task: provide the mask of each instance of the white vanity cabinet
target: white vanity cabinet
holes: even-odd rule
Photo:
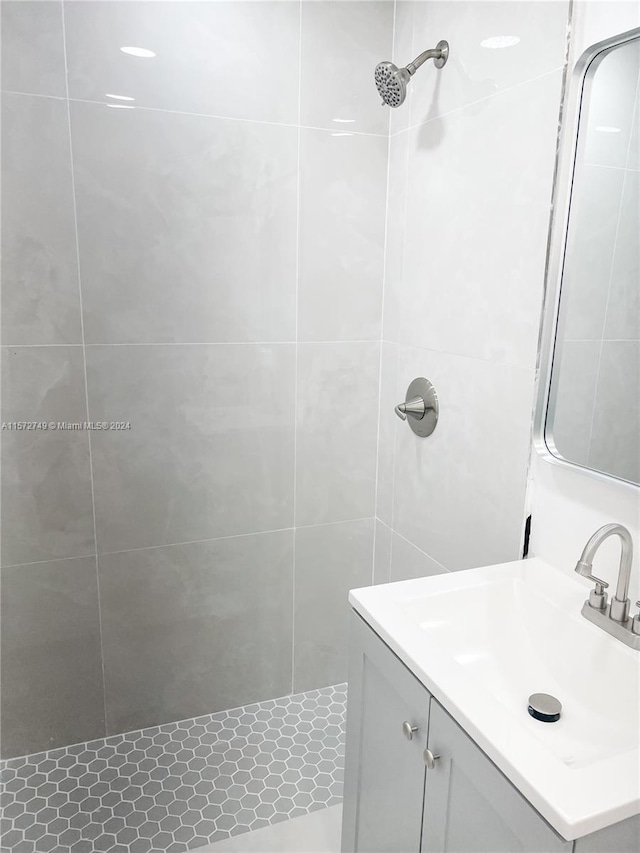
[[[421,853],[481,853],[553,853],[573,850],[573,844],[561,838],[504,776],[465,732],[432,697],[430,704],[428,746],[432,753],[440,755],[433,768],[426,775]]]
[[[632,819],[577,841],[566,841],[542,817],[361,617],[353,612],[351,630],[342,853],[543,853],[597,851],[604,853],[638,851],[638,820]],[[426,769],[424,754],[425,747],[438,756],[432,769]]]

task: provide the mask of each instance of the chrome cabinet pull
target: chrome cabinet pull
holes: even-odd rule
[[[402,725],[402,730],[405,737],[409,741],[413,739],[413,734],[418,731],[418,726],[414,726],[408,721],[404,721]]]
[[[436,761],[439,760],[440,756],[439,754],[434,754],[430,749],[426,748],[423,753],[423,757],[424,763],[429,771],[435,768]]]

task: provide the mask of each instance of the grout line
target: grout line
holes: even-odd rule
[[[340,131],[335,127],[320,127],[312,125],[300,125],[300,109],[298,109],[298,123],[281,122],[215,114],[186,111],[140,105],[136,104],[133,109],[139,111],[200,118],[206,118],[216,120],[294,129],[300,129],[331,133],[340,132],[340,136],[357,136],[383,138],[387,138],[386,134],[356,130]],[[2,90],[2,94],[29,97],[33,97],[66,101],[70,103],[86,104],[100,106],[111,106],[107,102],[90,99],[56,96],[8,90]]]
[[[602,338],[567,338],[563,340],[563,344],[580,343],[588,343],[592,344],[607,343],[639,343],[639,338],[608,338],[604,337]]]
[[[333,525],[353,523],[355,522],[369,520],[372,516],[361,517],[336,521],[285,527],[261,531],[253,531],[245,533],[233,534],[203,539],[185,541],[156,545],[144,546],[137,548],[131,548],[113,551],[100,552],[100,556],[106,556],[139,551],[181,546],[186,545],[212,542],[278,533],[315,528]]]
[[[59,96],[30,92],[7,90],[2,89],[0,92],[1,95],[9,95],[29,97],[34,97],[44,99],[66,101],[69,99],[65,96]]]
[[[391,341],[383,340],[383,343],[391,344],[406,349],[412,349],[446,356],[474,361],[478,361],[500,367],[505,367],[514,368],[527,371],[535,371],[535,365],[531,366],[510,361],[496,360],[478,355],[474,355],[447,350],[436,349],[416,344],[411,344],[399,341]]]
[[[387,163],[385,209],[385,221],[382,266],[382,283],[380,317],[380,343],[378,372],[379,376],[378,389],[378,400],[375,477],[374,488],[374,511],[373,544],[371,574],[371,584],[375,584],[375,564],[377,537],[378,495],[379,478],[381,421],[383,416],[382,407],[383,346],[383,331],[385,308],[386,276],[387,266],[389,211],[390,177],[391,159],[391,137],[389,120],[389,130],[387,142]],[[395,42],[395,37],[397,2],[394,0],[393,11],[393,22],[391,38],[391,55]]]
[[[391,529],[395,533],[395,513],[398,443],[399,427],[396,419],[393,428],[393,434],[391,502]],[[402,224],[403,234],[406,229],[408,207],[410,162],[410,149],[408,139],[405,144],[404,183],[404,202],[402,216]],[[394,389],[399,384],[399,366],[400,344],[394,345]],[[400,269],[400,279],[404,281],[404,251],[405,241],[403,240],[401,246]],[[389,580],[391,580],[391,574],[393,558],[393,548],[394,538],[392,534],[390,543],[389,558]],[[396,310],[396,332],[399,338],[400,313]]]
[[[422,555],[442,568],[444,572],[451,573],[449,569],[447,568],[440,562],[434,558],[402,534],[396,530],[392,530],[392,534],[397,536],[417,551]]]
[[[65,562],[73,560],[90,559],[95,558],[95,551],[94,553],[77,555],[65,557],[58,557],[50,559],[27,562],[28,563],[9,563],[0,567],[0,572],[6,569],[15,568],[19,568],[42,565],[53,563]]]
[[[88,347],[131,346],[246,346],[272,346],[306,344],[363,344],[378,343],[378,341],[373,339],[351,340],[323,340],[301,341],[299,342],[295,339],[285,341],[239,341],[207,342],[208,341],[184,342],[114,343],[99,343],[87,344]]]
[[[390,136],[395,137],[408,132],[463,111],[468,108],[490,100],[507,93],[512,92],[528,84],[558,73],[563,70],[563,66],[558,67],[523,81],[479,99],[465,103],[452,109],[439,114],[430,118],[425,121],[416,123],[394,133]]]
[[[64,58],[68,132],[74,224],[80,320],[82,347],[84,382],[87,421],[90,422],[89,399],[87,369],[82,291],[82,281],[80,263],[78,220],[71,119],[68,84],[68,69],[65,14],[64,3],[61,3],[62,33],[63,54]],[[90,431],[87,431],[87,439],[89,462],[94,542],[94,550],[99,633],[100,641],[104,723],[105,736],[108,732],[106,690],[102,613],[98,564],[98,547],[92,445]]]
[[[636,169],[628,166],[629,165],[621,166],[617,166],[609,164],[595,163],[585,161],[582,165],[587,166],[594,168],[611,170],[620,171],[626,171],[635,172],[640,171],[640,169]],[[629,146],[627,152],[627,161],[629,154]]]
[[[363,339],[361,340],[339,340],[281,341],[200,341],[174,342],[146,342],[138,343],[134,342],[116,343],[54,343],[32,344],[2,344],[0,348],[14,349],[19,348],[50,347],[75,347],[94,348],[101,347],[105,348],[112,347],[148,347],[175,346],[279,346],[303,344],[304,345],[369,344],[378,344],[380,339]]]
[[[451,573],[451,571],[438,560],[437,560],[409,539],[380,518],[376,518],[376,521],[385,527],[391,533],[391,544],[393,541],[393,537],[397,536],[407,544],[422,555],[440,567],[445,573]]]
[[[302,54],[303,3],[299,0],[298,93],[297,163],[296,180],[296,239],[295,262],[295,293],[294,298],[295,310],[294,391],[294,414],[293,449],[294,458],[293,473],[293,532],[292,555],[293,562],[291,600],[292,615],[291,632],[292,641],[291,646],[291,667],[290,688],[293,695],[295,679],[295,642],[296,620],[296,595],[297,561],[296,544],[297,509],[297,472],[298,450],[297,444],[298,424],[298,363],[299,349],[298,345],[299,329],[298,325],[299,305],[300,245],[300,199],[301,182],[300,178],[301,168],[301,129],[300,125],[301,115]]]
[[[111,551],[99,551],[96,556],[104,557],[145,551],[179,547],[187,545],[206,544],[215,542],[259,536],[266,536],[278,533],[294,532],[298,530],[303,530],[372,520],[373,516],[362,517],[294,526],[220,536],[194,540],[189,540],[137,547]],[[90,554],[76,555],[29,562],[30,563],[12,563],[0,567],[0,572],[4,569],[23,567],[80,559],[93,558],[97,554]]]
[[[82,343],[50,343],[45,344],[1,344],[0,349],[37,348],[60,347],[76,347],[80,348],[84,346]]]

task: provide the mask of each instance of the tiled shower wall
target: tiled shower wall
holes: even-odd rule
[[[371,86],[371,68],[392,51],[393,3],[206,2],[50,2],[2,2],[3,422],[128,422],[131,428],[101,431],[45,429],[3,431],[2,532],[2,752],[8,757],[228,708],[345,680],[346,589],[371,582],[376,488],[376,452],[389,116]],[[152,49],[156,58],[142,59],[119,51],[129,45]]]
[[[444,37],[451,43],[451,57],[441,73],[417,73],[405,106],[393,113],[391,123],[388,228],[384,306],[375,574],[376,581],[395,580],[517,559],[521,555],[533,405],[538,332],[543,294],[545,259],[567,34],[568,2],[397,2],[394,57],[402,62]],[[419,439],[393,415],[393,408],[415,376],[426,376],[434,383],[440,400],[440,421],[431,439]],[[498,35],[518,39],[510,47],[497,48],[481,44]]]

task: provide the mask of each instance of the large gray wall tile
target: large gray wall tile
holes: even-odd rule
[[[376,584],[389,582],[390,576],[391,544],[392,546],[393,529],[377,518],[376,517],[375,524],[374,556],[373,575],[373,583]]]
[[[35,0],[29,3],[22,0],[5,0],[0,4],[2,71],[2,90],[65,97],[66,91],[62,3],[51,0]]]
[[[4,344],[52,344],[81,342],[77,256],[67,106],[64,100],[5,94],[2,99],[2,339]],[[23,3],[13,5],[53,6],[57,3]]]
[[[602,336],[607,308],[607,301],[625,171],[583,163],[574,184],[568,235],[567,261],[563,271],[561,300],[564,323],[562,335],[565,340],[599,340]]]
[[[629,171],[625,173],[625,179],[613,259],[604,338],[608,340],[640,340],[640,243],[638,235],[640,234],[640,172]]]
[[[107,703],[108,732],[115,732],[213,712],[289,693],[291,689],[293,530],[116,554],[99,557]]]
[[[395,465],[396,433],[399,422],[394,410],[396,405],[405,399],[404,392],[398,397],[397,383],[398,345],[383,341],[382,346],[380,389],[377,477],[376,508],[376,516],[390,526],[392,525],[393,507],[393,490]]]
[[[583,156],[587,163],[626,168],[630,140],[632,132],[640,58],[640,46],[636,39],[600,55],[598,67],[588,83],[588,117]],[[617,132],[600,132],[601,127],[616,128]]]
[[[300,277],[298,303],[298,338],[305,341],[379,340],[381,325],[385,209],[388,140],[383,137],[303,129],[301,133],[300,168]]]
[[[349,614],[348,591],[353,588],[370,585],[372,581],[374,519],[361,520],[296,529],[294,669],[294,692],[342,682],[347,679],[347,659]]]
[[[394,529],[441,565],[452,571],[516,559],[520,556],[534,389],[534,372],[520,368],[424,350],[400,348],[397,393],[403,394],[410,380],[418,376],[429,377],[437,390],[441,414],[435,431],[427,440],[417,437],[405,426],[398,430],[394,498]]]
[[[431,67],[416,74],[410,82],[411,93],[410,116],[413,125],[453,111],[465,105],[482,101],[561,67],[565,63],[568,0],[559,0],[550,4],[539,0],[486,0],[482,2],[451,2],[447,0],[418,0],[414,5],[412,58],[442,38],[448,39],[451,46],[450,58],[441,73]],[[521,39],[515,47],[500,50],[488,49],[481,42],[492,35],[518,35]],[[518,96],[525,107],[529,99],[520,92]],[[474,138],[468,138],[469,149],[474,145]],[[510,123],[515,127],[519,120],[513,117]],[[480,208],[473,207],[481,219]],[[508,126],[500,124],[501,132]],[[399,56],[403,65],[408,61]]]
[[[558,107],[563,76],[560,71],[544,76],[408,131],[410,138],[402,288],[399,313],[399,342],[415,346],[534,368],[536,364],[540,306],[543,288],[549,211],[556,144]],[[442,81],[450,69],[447,64]]]
[[[567,460],[584,466],[588,465],[594,408],[594,393],[597,385],[601,343],[597,340],[573,341],[563,341],[561,350],[554,359],[554,379],[557,383],[557,388],[554,393],[554,411],[548,415],[545,433],[548,441],[552,441],[558,453]]]
[[[130,431],[94,433],[92,442],[98,545],[101,552],[214,538],[229,535],[290,527],[293,519],[294,344],[280,345],[210,345],[87,347],[90,413],[93,420],[132,422]]]
[[[289,341],[295,339],[296,193],[297,133],[295,128],[139,110],[111,109],[103,105],[73,103],[72,122],[86,342],[90,343],[258,341]]]
[[[386,211],[386,226],[383,323],[382,336],[384,341],[397,341],[399,333],[399,320],[401,307],[405,226],[405,209],[407,192],[409,137],[409,133],[402,133],[390,138],[389,143],[388,187]]]
[[[89,437],[87,431],[41,430],[4,430],[2,436],[2,565],[8,565],[92,554],[95,550],[89,455]],[[77,346],[2,348],[2,421],[57,422],[83,423],[87,418],[82,348]]]
[[[603,341],[600,360],[598,381],[595,396],[596,400],[589,457],[589,466],[636,483],[640,482],[640,399],[638,393],[640,386],[640,341]]]
[[[630,143],[628,151],[626,169],[640,171],[640,98],[636,98],[634,114],[632,118],[632,129]],[[640,84],[640,71],[639,73],[639,86]]]
[[[380,99],[372,82],[373,69],[380,60],[390,58],[393,29],[394,4],[389,2],[313,2],[302,4],[301,93],[301,124],[306,126],[330,128],[337,132],[353,130],[387,135],[389,126],[389,110],[380,108]]]
[[[95,558],[82,558],[23,566],[5,567],[0,571],[1,591],[2,664],[1,671],[2,758],[37,752],[72,743],[85,741],[105,736],[99,621]]]
[[[394,532],[391,553],[390,578],[392,582],[440,574],[447,571],[445,567],[441,565],[401,536]]]
[[[393,43],[392,53],[389,58],[400,68],[406,66],[409,61],[415,58],[413,51],[413,27],[415,6],[420,4],[420,0],[395,0]],[[409,86],[404,109],[390,109],[390,134],[394,135],[410,126],[411,112],[410,108],[411,98],[411,91]]]
[[[298,349],[298,364],[296,490],[296,522],[299,526],[373,516],[374,512],[379,373],[379,344],[373,343],[299,344]]]
[[[74,98],[102,101],[107,93],[134,96],[138,105],[178,111],[277,122],[297,123],[300,11],[298,3],[286,2],[101,2],[72,2],[65,4],[65,13],[70,96]],[[124,54],[119,50],[123,45],[148,48],[157,54],[154,58],[145,59]]]

